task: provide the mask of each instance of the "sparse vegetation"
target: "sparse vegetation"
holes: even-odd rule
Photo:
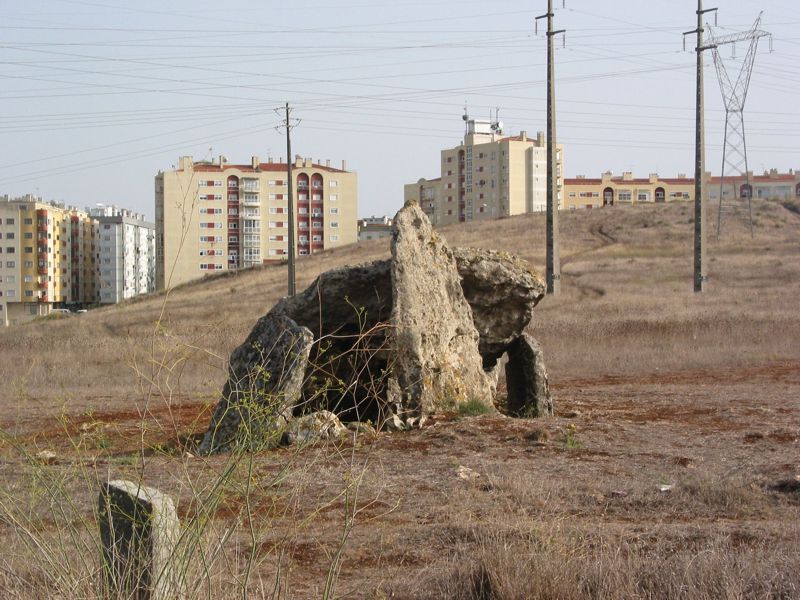
[[[0,367],[2,414],[0,445],[0,596],[6,598],[95,597],[100,573],[95,509],[99,484],[109,478],[138,479],[173,496],[184,527],[185,577],[197,597],[358,598],[791,598],[800,596],[800,506],[796,482],[799,426],[800,320],[795,301],[800,288],[800,216],[773,203],[769,215],[783,226],[758,227],[753,240],[744,226],[731,220],[721,241],[712,240],[710,290],[701,297],[691,293],[691,229],[684,204],[564,213],[563,296],[542,300],[530,330],[543,345],[558,416],[534,421],[487,415],[479,419],[439,418],[421,430],[363,436],[339,444],[200,457],[191,456],[225,382],[227,356],[285,289],[285,271],[270,266],[180,287],[166,299],[157,295],[69,319],[47,320],[0,332]],[[452,245],[481,245],[515,253],[543,265],[543,215],[446,228],[443,233]],[[328,267],[385,256],[387,243],[380,240],[298,262],[300,287]],[[463,466],[476,476],[461,479],[454,466]],[[581,451],[569,451],[568,431]],[[640,226],[644,210],[651,227]]]
[[[492,408],[486,404],[486,402],[478,398],[470,398],[466,401],[457,405],[458,414],[462,416],[477,416],[489,414],[493,412]]]

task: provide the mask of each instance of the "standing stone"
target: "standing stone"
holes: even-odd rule
[[[525,332],[511,344],[508,350],[508,361],[506,365],[506,378],[508,395],[507,406],[509,414],[524,417],[539,417],[553,414],[553,405],[541,347],[538,341]]]
[[[484,373],[478,348],[479,336],[473,322],[471,309],[464,296],[453,253],[434,230],[429,220],[416,202],[409,202],[396,215],[393,227],[391,275],[394,301],[390,323],[392,329],[390,346],[393,350],[392,379],[389,386],[389,398],[404,418],[432,413],[474,399],[493,407],[493,392],[491,378]]]
[[[176,559],[176,549],[180,536],[180,525],[172,499],[157,490],[131,481],[118,480],[109,482],[101,488],[99,496],[99,522],[103,556],[104,583],[108,597],[141,600],[171,600],[184,597],[179,566]]]
[[[480,336],[479,348],[484,362],[484,369],[491,369],[508,348],[520,335],[531,320],[533,308],[545,295],[545,282],[528,262],[505,252],[471,248],[453,248],[464,296],[471,308],[475,326]]]
[[[230,358],[229,377],[208,429],[197,451],[203,454],[226,450],[236,443],[241,443],[244,447],[253,448],[278,444],[284,427],[291,417],[295,406],[300,398],[313,337],[311,332],[283,314],[276,314],[272,311],[260,319],[244,343],[233,352]]]

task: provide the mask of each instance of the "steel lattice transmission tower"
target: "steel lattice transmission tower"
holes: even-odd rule
[[[744,108],[759,40],[764,37],[770,37],[771,45],[771,34],[760,29],[761,15],[760,13],[753,26],[749,31],[717,36],[708,24],[710,35],[708,42],[713,51],[713,58],[726,112],[717,229],[717,239],[720,235],[723,213],[728,212],[738,212],[746,199],[751,235],[753,231],[751,197],[752,191],[748,167],[744,119]],[[749,41],[749,46],[736,78],[732,80],[720,53],[720,46]],[[723,193],[726,172],[731,175],[733,193],[732,198],[726,199]],[[744,177],[745,185],[741,187],[736,185],[736,175]]]

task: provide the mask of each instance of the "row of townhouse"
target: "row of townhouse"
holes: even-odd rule
[[[651,173],[647,178],[635,178],[631,172],[624,172],[622,176],[615,176],[610,172],[606,172],[599,178],[588,178],[581,176],[566,179],[564,183],[566,194],[565,208],[572,209],[591,208],[624,204],[694,201],[694,179],[681,174],[674,178],[663,178]],[[775,168],[760,175],[749,174],[722,178],[706,173],[706,187],[710,201],[746,199],[752,197],[782,200],[800,198],[800,172],[779,173]]]
[[[221,155],[217,161],[195,161],[189,156],[180,157],[177,169],[157,173],[155,180],[155,201],[157,252],[156,271],[157,289],[164,289],[195,279],[205,274],[232,271],[260,264],[281,261],[288,257],[289,235],[287,164],[280,160],[263,162],[255,155],[249,164],[230,164]],[[357,241],[357,178],[355,173],[347,171],[345,161],[339,168],[306,158],[296,158],[292,167],[296,255],[306,256]]]
[[[55,308],[80,308],[101,303],[113,303],[154,289],[155,267],[154,226],[131,214],[121,218],[122,210],[111,207],[105,211],[116,214],[98,215],[59,203],[48,202],[31,195],[15,198],[0,196],[0,323],[6,326],[25,322],[48,314]],[[110,241],[125,234],[125,228],[136,231],[143,244],[117,250]]]

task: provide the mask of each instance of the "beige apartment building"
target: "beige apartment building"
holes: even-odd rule
[[[250,164],[229,164],[223,156],[213,162],[194,162],[191,156],[180,157],[177,169],[159,173],[155,178],[156,244],[156,289],[165,289],[208,274],[240,269],[263,263],[285,260],[288,256],[288,205],[287,164],[252,157]],[[338,168],[308,159],[296,158],[293,164],[293,189],[296,220],[295,230],[297,254],[302,257],[357,241],[357,175],[347,170],[345,162]]]
[[[0,197],[0,322],[4,325],[19,324],[50,313],[52,308],[95,303],[98,297],[97,280],[95,274],[97,255],[95,244],[98,223],[85,212],[73,207],[45,201],[40,198],[29,195],[20,198]]]
[[[663,178],[656,174],[651,174],[646,178],[637,178],[630,172],[625,172],[620,176],[615,176],[609,171],[596,178],[580,176],[565,179],[566,207],[571,210],[607,206],[643,203],[656,203],[694,200],[694,179],[681,174],[673,178]],[[751,197],[770,199],[781,199],[800,198],[800,173],[792,170],[785,174],[773,169],[761,175],[740,175],[722,178],[706,173],[706,187],[709,201],[718,201],[721,196],[725,200],[734,200]]]
[[[433,179],[420,179],[415,183],[404,185],[404,200],[417,200],[436,226],[467,221],[496,218],[546,210],[547,148],[543,132],[531,139],[524,130],[518,136],[504,137],[502,131],[502,122],[471,119],[465,116],[466,130],[461,145],[441,151],[440,177]],[[557,156],[558,192],[559,206],[563,206],[563,147],[559,145]]]

